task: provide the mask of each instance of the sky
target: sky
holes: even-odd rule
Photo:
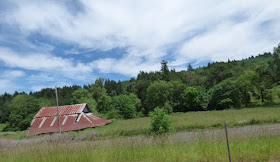
[[[6,93],[38,91],[44,88],[49,88],[76,85],[92,84],[97,78],[102,77],[114,80],[127,80],[136,76],[140,70],[149,72],[159,70],[161,60],[167,60],[169,67],[178,71],[186,69],[189,63],[194,67],[203,66],[209,62],[218,61],[237,60],[266,52],[271,52],[280,42],[280,0],[206,0],[132,0],[121,0],[117,1],[109,0],[25,0],[18,1],[9,0],[0,0],[0,94]]]

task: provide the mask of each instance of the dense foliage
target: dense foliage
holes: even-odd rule
[[[132,78],[126,81],[116,81],[102,78],[98,78],[94,84],[80,86],[74,85],[74,86],[58,88],[59,101],[59,105],[65,105],[83,103],[87,103],[92,111],[98,115],[110,118],[121,118],[125,119],[146,116],[157,107],[161,107],[166,113],[195,111],[218,110],[269,104],[280,103],[280,44],[274,48],[274,52],[261,54],[238,61],[234,60],[229,60],[226,62],[213,62],[203,67],[193,68],[191,64],[186,65],[188,69],[178,72],[168,67],[168,62],[163,60],[159,71],[146,72],[140,71],[136,78]],[[52,106],[56,105],[54,88],[45,88],[40,91],[27,94],[24,92],[11,94],[5,93],[0,96],[0,123],[9,123],[9,129],[18,130],[26,129],[30,123],[33,115],[42,107]]]
[[[162,109],[158,107],[154,109],[154,111],[149,113],[149,114],[151,118],[150,127],[151,125],[151,130],[153,133],[160,134],[170,132],[172,129],[172,121],[169,115]]]
[[[28,95],[24,94],[20,94],[22,95],[17,95],[12,101],[10,106],[11,112],[9,118],[9,124],[10,124],[8,128],[12,130],[24,130],[28,128],[30,124],[30,122],[33,118],[36,113],[40,108],[38,103],[33,96]]]

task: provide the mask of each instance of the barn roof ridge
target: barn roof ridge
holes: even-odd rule
[[[79,104],[73,104],[67,105],[63,105],[57,106],[60,107],[70,106],[77,105],[87,105],[87,103],[83,103]],[[47,108],[55,108],[53,107],[57,108],[58,107],[56,106],[50,106],[48,107],[43,107],[40,109]]]
[[[78,114],[82,112],[87,105],[87,103],[81,103],[83,104],[78,104],[68,105],[58,106],[59,110],[59,116],[74,114]],[[35,115],[35,118],[48,117],[53,116],[57,116],[57,106],[53,106],[49,107],[45,107],[41,108],[39,112]]]

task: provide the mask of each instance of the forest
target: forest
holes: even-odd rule
[[[268,52],[254,56],[241,60],[229,60],[226,62],[211,62],[206,66],[194,68],[189,64],[187,70],[177,71],[168,67],[168,62],[164,60],[161,63],[161,70],[149,72],[140,71],[137,76],[125,81],[117,81],[103,78],[99,78],[92,84],[81,86],[75,85],[58,88],[59,105],[64,105],[84,103],[88,104],[93,113],[108,119],[128,119],[146,116],[157,107],[163,109],[168,113],[196,111],[204,111],[242,108],[276,104],[280,104],[280,44],[274,48],[273,53]],[[30,92],[29,94],[25,92],[16,92],[12,94],[5,93],[0,96],[0,123],[7,123],[6,128],[2,131],[12,131],[25,130],[28,128],[33,117],[42,107],[55,106],[55,90],[52,88],[46,88],[36,92]]]

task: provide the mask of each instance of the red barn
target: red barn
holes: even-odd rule
[[[112,122],[112,121],[101,118],[91,113],[86,103],[82,104],[70,105],[63,106],[59,106],[59,115],[61,130],[61,132],[76,130],[85,129],[85,128],[94,127],[102,125],[105,125]],[[29,131],[28,136],[32,136],[44,133],[48,133],[59,132],[58,120],[57,113],[57,108],[56,106],[54,107],[45,107],[40,110],[35,116],[31,123],[31,126]]]

